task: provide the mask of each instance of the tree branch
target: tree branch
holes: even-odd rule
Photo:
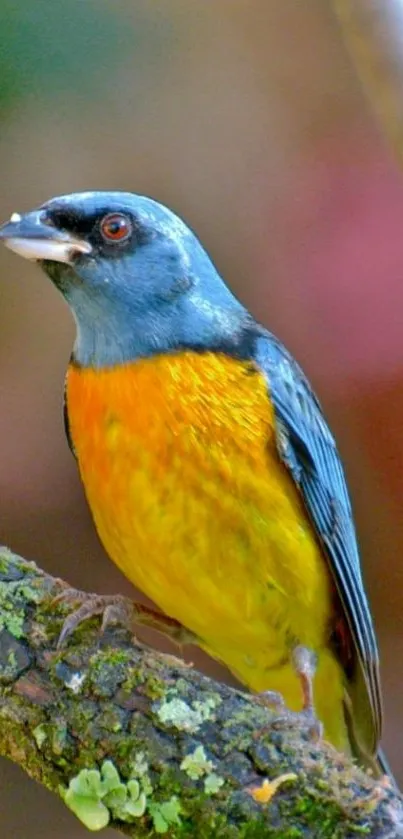
[[[325,744],[310,743],[307,731],[292,727],[277,714],[257,704],[251,697],[202,676],[176,658],[157,653],[135,642],[126,630],[110,626],[101,638],[97,621],[86,622],[69,641],[67,648],[58,652],[56,645],[66,607],[51,602],[63,589],[63,584],[5,549],[0,549],[0,753],[22,766],[29,775],[59,795],[89,828],[97,829],[108,824],[132,837],[149,837],[165,832],[167,836],[230,839],[277,837],[355,837],[360,834],[381,839],[403,836],[403,809],[401,799],[387,782],[375,782]]]

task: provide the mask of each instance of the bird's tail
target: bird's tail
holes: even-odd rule
[[[382,749],[379,748],[375,755],[367,744],[370,740],[372,732],[371,730],[372,720],[366,715],[362,713],[363,708],[361,703],[361,713],[353,714],[353,705],[350,697],[346,692],[344,696],[344,712],[347,731],[352,755],[361,767],[369,771],[374,778],[381,778],[386,775],[396,790],[398,786]]]
[[[394,787],[398,790],[398,786],[382,749],[379,749],[375,760],[377,769],[380,776],[387,775]]]

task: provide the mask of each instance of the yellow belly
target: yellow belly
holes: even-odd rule
[[[319,663],[315,684],[316,704],[330,740],[345,748],[345,733],[341,710],[342,673],[328,646],[333,605],[329,572],[297,490],[277,455],[272,412],[263,375],[244,364],[215,354],[201,355],[189,353],[179,356],[163,356],[104,371],[70,368],[67,381],[67,399],[71,433],[84,486],[99,535],[109,555],[134,585],[154,601],[167,614],[177,619],[200,637],[200,646],[224,663],[246,685],[254,690],[280,689],[291,708],[301,708],[301,689],[289,661],[290,651],[299,642],[317,651]]]

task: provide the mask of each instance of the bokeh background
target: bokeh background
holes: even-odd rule
[[[228,282],[253,312],[285,341],[304,366],[323,402],[343,455],[354,504],[367,585],[378,631],[382,657],[386,715],[385,746],[396,775],[403,781],[402,721],[403,592],[402,588],[403,408],[403,181],[361,89],[332,12],[322,0],[221,0],[217,3],[200,0],[135,0],[38,0],[31,2],[4,0],[0,6],[0,116],[1,220],[63,192],[95,188],[117,188],[146,193],[170,205],[196,229]],[[74,464],[64,438],[61,414],[63,379],[74,331],[66,306],[38,269],[2,248],[0,262],[0,541],[83,589],[133,593],[102,551],[92,526]],[[1,836],[37,839],[53,836],[83,839],[87,834],[61,803],[30,781],[19,768],[5,761],[0,762]],[[221,678],[229,678],[225,671],[192,650],[193,661]]]

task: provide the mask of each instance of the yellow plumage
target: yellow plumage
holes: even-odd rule
[[[166,355],[102,370],[70,366],[67,379],[67,400],[71,434],[88,500],[99,534],[107,552],[126,576],[165,612],[196,633],[201,646],[224,664],[253,691],[280,690],[289,706],[297,711],[302,705],[301,685],[290,661],[290,653],[297,643],[317,651],[318,667],[314,683],[316,710],[325,727],[325,734],[339,749],[349,750],[342,706],[344,672],[329,646],[334,620],[333,591],[326,562],[295,484],[278,457],[274,432],[274,417],[264,376],[254,366],[214,353]]]

